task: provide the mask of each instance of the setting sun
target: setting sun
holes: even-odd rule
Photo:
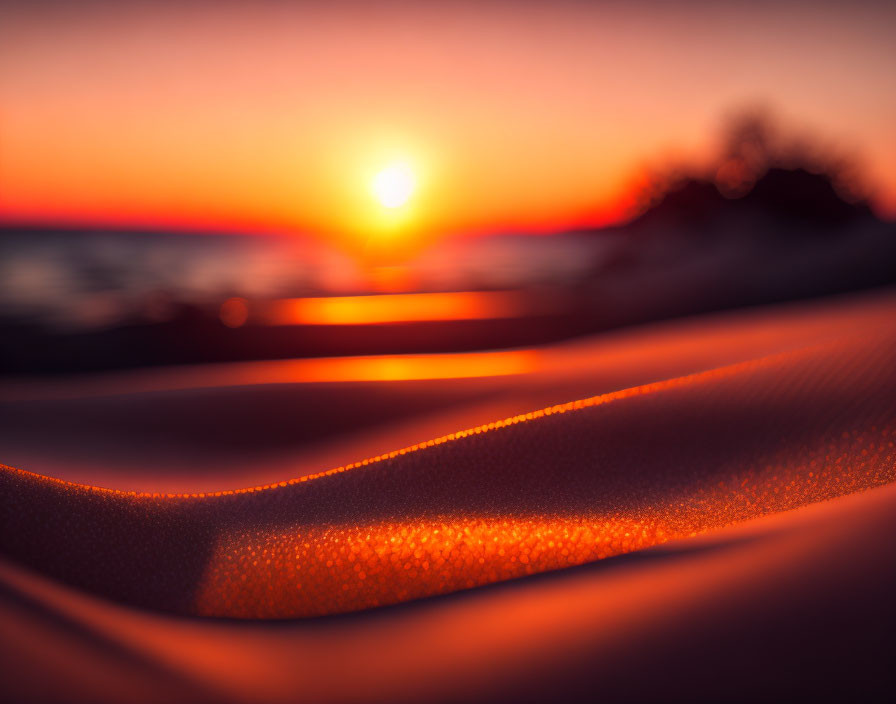
[[[372,184],[373,195],[382,206],[391,209],[398,208],[406,204],[415,190],[416,180],[412,171],[406,164],[399,163],[390,165],[376,174]]]

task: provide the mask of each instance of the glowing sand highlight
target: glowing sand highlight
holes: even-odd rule
[[[272,304],[260,315],[267,325],[365,325],[410,322],[495,319],[522,317],[532,312],[522,303],[518,294],[511,292],[449,292],[445,293],[423,293],[287,299]]]

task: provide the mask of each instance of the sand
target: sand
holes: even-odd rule
[[[292,701],[541,700],[546,698],[699,700],[840,697],[867,699],[892,684],[891,652],[896,460],[896,294],[886,291],[841,299],[731,313],[651,326],[540,350],[532,370],[507,376],[443,380],[292,383],[275,375],[247,385],[245,369],[165,370],[142,375],[10,384],[0,393],[0,410],[13,419],[3,432],[18,462],[0,473],[4,680],[17,699],[132,700]],[[184,429],[183,403],[220,434]],[[141,459],[141,447],[162,444],[170,431],[176,446]],[[237,452],[227,435],[242,426],[251,439]],[[288,425],[269,431],[286,406],[295,410]],[[343,423],[322,421],[356,404]],[[327,432],[289,434],[306,422]],[[220,457],[240,457],[217,472]]]

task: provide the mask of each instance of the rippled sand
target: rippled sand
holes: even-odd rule
[[[760,696],[762,683],[794,696],[822,691],[819,676],[869,696],[888,681],[881,628],[894,613],[882,590],[896,586],[893,551],[896,414],[896,294],[886,293],[680,321],[537,351],[531,366],[499,377],[340,382],[292,380],[286,375],[246,384],[245,366],[199,370],[200,384],[185,370],[12,386],[0,391],[0,411],[14,419],[0,435],[21,467],[1,471],[3,651],[17,664],[10,681],[23,696],[54,688],[34,673],[50,671],[75,699],[112,701],[141,689],[136,699],[333,700],[539,699],[554,691],[589,700],[600,687],[612,698],[659,696],[712,700],[713,687],[726,686],[731,698]],[[168,462],[125,416],[158,419],[148,432],[163,447],[167,433],[190,463]],[[302,426],[357,402],[361,421],[328,424],[329,433],[302,432]],[[295,398],[295,436],[267,430],[284,398]],[[176,409],[187,407],[221,431],[192,433]],[[197,616],[249,619],[320,619],[269,623],[196,620]],[[128,429],[133,458],[115,436],[103,437],[107,427]],[[235,452],[227,429],[256,438]]]

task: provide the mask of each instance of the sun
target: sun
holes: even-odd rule
[[[416,187],[416,180],[414,174],[408,165],[403,163],[394,163],[384,168],[375,175],[372,184],[372,191],[376,200],[385,208],[394,209],[402,207],[408,202]]]

